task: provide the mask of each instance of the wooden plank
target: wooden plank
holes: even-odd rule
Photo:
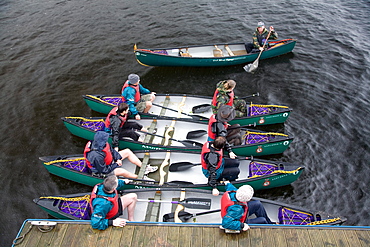
[[[171,245],[169,246],[173,246],[175,247],[179,246],[178,240],[179,238],[179,227],[168,227],[167,242]]]
[[[185,247],[191,247],[191,243],[192,235],[191,237],[192,231],[192,227],[179,227],[178,246]]]
[[[215,237],[213,237],[217,234],[214,234],[214,229],[206,227],[204,227],[202,233],[202,247],[204,247],[208,246],[213,247],[215,244]]]
[[[336,242],[332,233],[332,230],[328,229],[329,230],[321,230],[320,233],[323,239],[324,245],[327,246],[336,246]]]
[[[307,236],[308,232],[306,229],[289,228],[285,230],[285,237],[287,242],[287,246],[298,247],[313,247]]]
[[[239,236],[239,234],[243,234],[241,233],[237,233],[233,234],[235,233],[228,234],[224,233],[226,235],[225,239],[227,243],[227,246],[230,247],[237,247],[239,246],[238,242]],[[218,239],[216,239],[216,242],[218,242]]]
[[[67,247],[74,246],[70,243],[73,243],[75,238],[79,238],[79,236],[76,236],[76,233],[81,225],[75,224],[69,224],[64,236],[64,237],[61,243],[60,244],[61,247]]]
[[[119,246],[122,247],[126,247],[133,246],[134,239],[133,241],[133,235],[135,230],[135,226],[127,224],[129,225],[124,226],[126,227],[121,228],[121,237],[119,242]],[[111,241],[116,241],[113,239],[111,239]]]
[[[119,227],[117,227],[111,226],[113,227],[109,227],[110,231],[110,237],[107,243],[107,245],[100,245],[99,241],[97,242],[98,246],[105,246],[116,247],[120,247],[120,242],[122,241],[122,237],[124,229]],[[126,235],[124,240],[125,242],[130,241]],[[127,224],[124,228],[128,227]]]
[[[307,234],[310,238],[310,240],[313,246],[322,246],[324,245],[322,237],[320,233],[319,234],[320,230],[318,229],[311,229],[313,230],[309,229],[311,230],[307,231],[308,234]]]
[[[55,228],[58,226],[56,225],[50,232],[46,232],[49,234],[42,233],[44,234],[41,234],[41,237],[38,243],[38,246],[51,246],[51,242],[53,241],[53,237],[55,233]],[[34,227],[36,227],[35,225]]]
[[[190,236],[191,234],[190,246],[195,247],[202,246],[202,228],[191,227]]]
[[[148,242],[147,240],[146,246],[155,246],[157,242],[158,228],[159,227],[153,226],[149,226],[145,227],[145,234],[147,238]]]
[[[167,239],[168,229],[170,227],[158,226],[157,232],[158,232],[156,236],[155,243],[156,244],[151,247],[168,247],[172,246],[168,243]]]
[[[72,243],[70,244],[77,246],[86,247],[95,246],[98,238],[98,235],[107,235],[108,233],[108,239],[109,237],[109,231],[103,230],[105,231],[101,231],[93,229],[90,224],[83,224],[85,225],[80,225],[77,232],[76,233],[76,237]]]
[[[222,247],[227,246],[228,236],[229,235],[225,233],[225,231],[219,228],[217,230],[217,228],[213,230],[214,234],[214,236],[217,236],[217,239],[215,241],[215,247]]]
[[[53,247],[61,246],[61,244],[63,241],[67,231],[69,225],[67,224],[62,224],[58,223],[54,230],[52,231],[54,231],[52,244],[49,246],[55,246]]]
[[[16,242],[17,244],[17,246],[36,246],[38,243],[41,237],[41,232],[37,230],[35,226],[32,226],[30,222],[26,222]]]
[[[366,230],[368,231],[359,230],[357,231],[356,232],[356,233],[361,244],[361,246],[367,247],[370,246],[370,231]]]
[[[346,237],[345,232],[344,230],[331,230],[331,232],[335,242],[336,242],[336,246],[340,246],[345,247],[343,246],[348,246],[353,243],[349,242],[348,243],[348,238]],[[329,229],[328,231],[330,231]],[[359,246],[358,244],[357,246]]]
[[[106,230],[100,231],[93,229],[90,225],[90,227],[95,234],[96,238],[96,240],[95,242],[96,246],[109,246],[110,240],[112,237],[112,231],[114,227],[108,227]],[[89,247],[92,246],[91,244]]]
[[[249,230],[247,231],[242,231],[239,235],[239,246],[244,247],[250,247],[255,246],[251,244],[250,239],[250,232]]]
[[[357,231],[349,230],[343,230],[343,238],[345,238],[347,242],[354,245],[355,246],[361,246],[361,243],[356,232]]]
[[[250,241],[251,245],[255,247],[259,246],[262,247],[263,245],[263,241],[262,243],[263,238],[262,236],[261,229],[257,228],[253,228],[249,230],[248,230],[250,234]]]

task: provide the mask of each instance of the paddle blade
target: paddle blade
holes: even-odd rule
[[[207,131],[205,130],[194,130],[196,131],[192,131],[188,132],[187,137],[186,135],[186,139],[193,139],[198,138],[205,135],[206,133],[207,135]]]
[[[193,113],[203,113],[209,111],[211,109],[211,105],[209,104],[201,104],[203,105],[198,105],[193,107],[192,110]]]
[[[199,164],[195,164],[190,162],[177,162],[179,163],[174,163],[170,165],[169,170],[170,172],[174,172],[186,170],[194,166],[199,165],[201,164],[197,163]]]
[[[256,70],[258,67],[259,60],[258,59],[256,60],[251,64],[248,64],[243,67],[245,71],[250,73]]]
[[[179,204],[180,204],[187,208],[200,209],[210,209],[211,207],[211,199],[207,198],[188,198],[184,200],[179,202]]]
[[[193,147],[191,148],[197,147],[202,148],[203,146],[203,144],[195,141],[187,140],[182,140],[181,142],[184,146],[189,147]]]
[[[180,211],[178,214],[179,219],[183,222],[185,222],[194,216],[192,215],[194,214],[192,214],[184,211]],[[175,213],[168,213],[164,215],[163,216],[163,222],[174,222],[175,217]]]

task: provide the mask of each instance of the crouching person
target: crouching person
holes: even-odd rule
[[[122,187],[129,180],[118,180],[115,175],[110,175],[106,177],[102,184],[97,184],[93,189],[90,200],[90,204],[92,213],[91,218],[91,224],[94,229],[104,230],[110,226],[114,226],[121,227],[125,226],[127,221],[134,221],[134,212],[137,200],[137,195],[134,193],[130,193],[120,197],[117,191],[117,187]],[[123,214],[123,211],[127,208],[128,215],[128,220],[118,217]]]
[[[221,210],[222,224],[221,228],[225,229],[241,231],[246,231],[250,228],[248,224],[272,224],[263,206],[259,200],[250,201],[253,196],[254,192],[253,188],[249,185],[243,185],[238,189],[233,185],[227,181],[225,183],[226,188],[225,189],[226,191],[223,195],[221,199]],[[255,214],[257,218],[251,219],[247,217],[252,215]]]

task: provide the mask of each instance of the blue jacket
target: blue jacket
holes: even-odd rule
[[[127,87],[123,90],[122,95],[127,101],[126,103],[128,104],[129,108],[129,110],[132,114],[134,116],[138,114],[138,112],[135,106],[135,97],[136,91],[134,88],[130,87]],[[145,88],[140,84],[139,85],[139,90],[140,94],[150,94],[151,92],[151,91]]]
[[[105,218],[107,214],[112,208],[113,207],[112,203],[107,200],[103,198],[95,198],[92,203],[93,211],[93,212],[91,216],[91,224],[94,229],[103,230],[105,230],[109,226],[113,225],[113,219],[105,219]],[[97,195],[100,195],[108,197],[113,197],[116,195],[114,194],[108,194],[103,191],[103,184],[99,185],[97,191]],[[124,181],[119,179],[118,182],[118,187],[121,187],[125,185]]]
[[[227,229],[238,230],[242,230],[244,226],[244,223],[241,223],[240,220],[244,213],[244,208],[240,205],[236,204],[228,207],[226,215],[223,217],[222,222],[222,227],[226,228]],[[237,189],[233,184],[229,183],[226,186],[225,190],[228,191],[236,191]],[[235,196],[236,193],[230,193],[229,195],[231,200],[237,202],[237,200]]]

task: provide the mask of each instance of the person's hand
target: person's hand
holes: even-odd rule
[[[231,159],[235,159],[237,156],[234,152],[230,152],[229,155],[229,156]]]
[[[219,194],[219,190],[217,188],[213,188],[212,193],[213,196],[218,196]]]
[[[123,227],[127,224],[126,223],[128,220],[121,218],[117,218],[113,220],[113,226],[119,227]]]
[[[130,183],[131,182],[133,181],[129,179],[122,179],[125,183],[126,184]]]
[[[221,181],[226,185],[230,183],[230,181],[226,180],[225,181]]]
[[[138,114],[134,116],[136,117],[135,118],[136,120],[140,120],[141,118],[139,114]]]
[[[119,148],[117,147],[115,147],[114,150],[118,152],[119,152]]]
[[[264,48],[263,47],[259,47],[259,50],[262,51],[263,51]]]
[[[156,95],[156,92],[151,92],[152,95]]]
[[[270,26],[269,29],[272,33],[274,31],[274,27],[272,26]]]
[[[244,226],[242,230],[245,231],[249,230],[250,228],[248,224],[244,223]]]
[[[140,129],[142,130],[140,131],[147,132],[149,131],[144,127]]]
[[[118,166],[122,166],[122,160],[117,160],[116,162]]]

